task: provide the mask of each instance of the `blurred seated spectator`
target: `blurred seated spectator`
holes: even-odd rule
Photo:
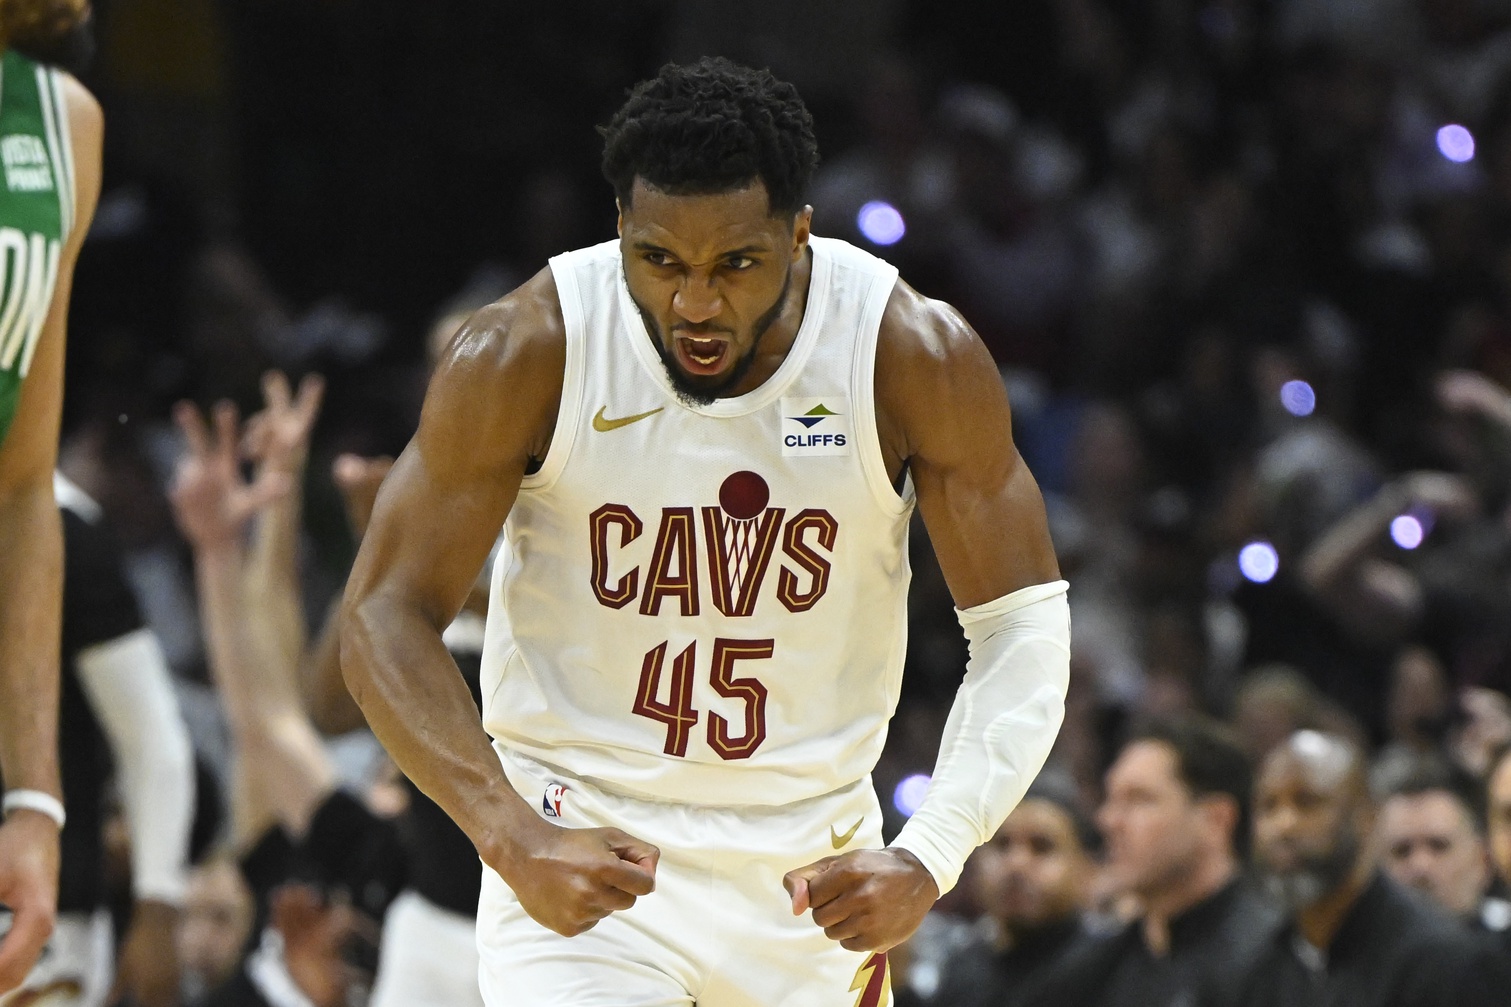
[[[1194,716],[1149,724],[1131,734],[1106,776],[1106,797],[1097,817],[1106,845],[1106,870],[1114,890],[1135,897],[1138,916],[1115,933],[1079,949],[1033,1002],[1046,1004],[1125,1005],[1172,1004],[1225,1005],[1235,1003],[1244,977],[1278,925],[1280,914],[1241,879],[1242,843],[1246,833],[1250,769],[1245,755],[1232,735],[1218,723]]]
[[[1294,667],[1276,663],[1253,668],[1242,678],[1234,698],[1232,722],[1243,748],[1251,760],[1257,762],[1298,730],[1318,727],[1325,701],[1314,685]]]
[[[968,868],[976,902],[984,911],[970,943],[956,950],[941,964],[938,989],[923,1002],[948,1007],[1007,1007],[1026,1002],[1063,961],[1068,951],[1088,934],[1081,918],[1095,867],[1093,858],[1100,840],[1088,815],[1080,808],[1073,786],[1042,774],[990,841],[973,854]]]
[[[1511,903],[1492,892],[1493,872],[1490,865],[1480,784],[1439,758],[1423,758],[1413,768],[1390,781],[1382,794],[1377,831],[1385,873],[1402,886],[1418,890],[1445,911],[1489,932],[1500,934],[1511,930]]]
[[[1492,865],[1502,886],[1511,886],[1511,746],[1504,746],[1490,762],[1486,778],[1486,833]]]
[[[1266,889],[1285,907],[1289,923],[1266,942],[1259,966],[1248,976],[1244,1007],[1303,1007],[1326,1004],[1332,1007],[1475,1007],[1503,1003],[1505,990],[1493,951],[1450,918],[1401,889],[1377,868],[1373,832],[1377,814],[1369,792],[1363,754],[1355,745],[1338,736],[1302,730],[1271,752],[1262,765],[1255,788],[1255,859]]]
[[[181,998],[183,1007],[201,1007],[211,992],[230,980],[240,966],[243,953],[251,934],[254,909],[251,895],[235,862],[226,856],[214,856],[191,872],[176,938],[177,951],[181,965]]]

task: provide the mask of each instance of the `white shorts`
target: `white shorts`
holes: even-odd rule
[[[54,931],[38,962],[19,989],[0,997],[0,1007],[103,1007],[112,983],[114,970],[111,921],[108,911],[102,908],[92,912],[72,912],[59,914]],[[0,932],[8,931],[8,918],[0,927]]]
[[[506,751],[501,755],[509,782],[544,818],[569,827],[615,827],[660,848],[655,891],[576,937],[565,938],[539,925],[524,912],[514,894],[496,873],[485,868],[477,929],[481,957],[480,984],[487,1007],[810,1007],[881,1007],[889,1003],[886,956],[847,951],[826,936],[807,914],[795,918],[781,878],[789,871],[840,851],[881,847],[881,811],[869,779],[828,795],[780,808],[688,806],[646,801],[610,794]],[[559,817],[545,814],[546,788],[555,784],[567,788],[559,795]]]
[[[384,916],[378,971],[369,1007],[483,1007],[478,985],[478,958],[475,919],[443,910],[412,890],[401,893]]]

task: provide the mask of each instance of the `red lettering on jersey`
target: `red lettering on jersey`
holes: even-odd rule
[[[769,690],[754,677],[733,678],[734,663],[739,660],[770,659],[774,652],[774,640],[735,640],[716,638],[714,645],[710,684],[715,691],[726,698],[737,698],[746,700],[744,734],[734,738],[730,737],[728,720],[715,713],[710,713],[707,726],[708,743],[720,757],[726,760],[744,759],[753,754],[766,737],[765,707]]]
[[[644,593],[641,600],[640,613],[646,615],[658,615],[663,597],[674,597],[680,601],[680,611],[682,616],[697,616],[699,611],[695,529],[693,508],[664,508]]]
[[[697,643],[690,643],[673,662],[668,700],[663,703],[657,697],[667,644],[663,642],[645,655],[636,698],[632,712],[666,724],[667,730],[664,753],[685,758],[691,728],[697,723],[699,711],[692,707],[693,676]]]
[[[789,610],[795,613],[809,611],[826,592],[832,567],[830,560],[813,549],[804,538],[809,531],[817,531],[817,544],[832,553],[838,530],[838,522],[825,509],[804,509],[786,525],[783,546],[784,553],[811,576],[808,591],[799,591],[797,575],[785,566],[781,568],[778,581],[778,597]]]
[[[720,613],[733,617],[747,617],[752,614],[773,550],[784,513],[783,508],[767,508],[760,518],[737,520],[727,517],[720,507],[703,507],[702,512],[713,602]]]
[[[643,523],[628,506],[610,503],[602,506],[590,515],[590,542],[592,566],[591,581],[592,590],[601,604],[614,609],[622,608],[636,597],[639,573],[638,567],[633,569],[612,586],[606,583],[609,570],[609,528],[616,524],[621,529],[619,548],[625,547],[642,533]]]

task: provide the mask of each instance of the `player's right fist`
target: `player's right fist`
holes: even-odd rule
[[[533,919],[556,933],[569,937],[585,932],[610,913],[632,907],[638,897],[653,892],[659,849],[614,828],[570,829],[539,822],[520,846],[520,854],[495,867],[517,895],[522,907]]]

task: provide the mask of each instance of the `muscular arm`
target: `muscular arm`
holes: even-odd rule
[[[8,787],[59,793],[55,746],[61,595],[62,531],[52,486],[62,402],[67,314],[74,268],[99,195],[103,118],[98,104],[82,86],[68,77],[66,91],[77,174],[76,224],[61,255],[55,291],[11,430],[0,450],[0,768]]]
[[[497,865],[508,856],[513,825],[525,829],[536,816],[510,789],[464,681],[441,641],[441,633],[461,608],[518,491],[529,459],[544,456],[558,409],[566,346],[553,281],[544,272],[509,298],[472,316],[439,363],[428,391],[419,430],[384,481],[348,583],[342,615],[341,654],[344,679],[367,720],[400,769],[462,827],[488,862]]]
[[[1039,490],[1012,443],[1008,403],[998,373],[984,346],[954,310],[898,284],[881,325],[876,362],[877,423],[885,462],[894,482],[906,464],[911,471],[921,511],[971,645],[970,667],[950,714],[932,784],[921,807],[892,846],[883,851],[858,851],[791,871],[785,880],[797,913],[811,906],[815,923],[848,950],[887,950],[909,937],[938,896],[953,884],[969,851],[992,834],[1043,763],[1062,716],[1068,661],[1064,596]]]
[[[64,86],[76,172],[75,225],[60,256],[55,290],[12,426],[0,452],[0,770],[8,787],[59,794],[56,741],[61,592],[62,532],[52,487],[61,409],[67,311],[75,263],[98,200],[104,120],[97,101],[71,77]],[[17,913],[9,937],[0,942],[0,993],[21,981],[50,931],[56,896],[57,838],[54,824],[32,811],[18,811],[0,826],[0,899]]]
[[[996,366],[982,342],[953,308],[924,298],[900,282],[884,319],[878,346],[876,384],[878,426],[890,474],[895,479],[905,461],[911,471],[919,507],[943,573],[958,608],[967,609],[1031,585],[1058,580],[1059,574],[1039,488],[1013,443],[1009,403]]]
[[[529,459],[544,458],[558,412],[566,358],[564,327],[552,279],[545,271],[509,297],[473,316],[451,344],[432,377],[418,432],[384,481],[347,586],[340,652],[346,682],[370,725],[403,773],[451,816],[473,842],[484,862],[508,882],[528,915],[559,934],[573,936],[653,890],[658,849],[615,829],[564,829],[546,823],[511,788],[481,723],[469,690],[442,642],[442,632],[462,607],[519,490]]]

